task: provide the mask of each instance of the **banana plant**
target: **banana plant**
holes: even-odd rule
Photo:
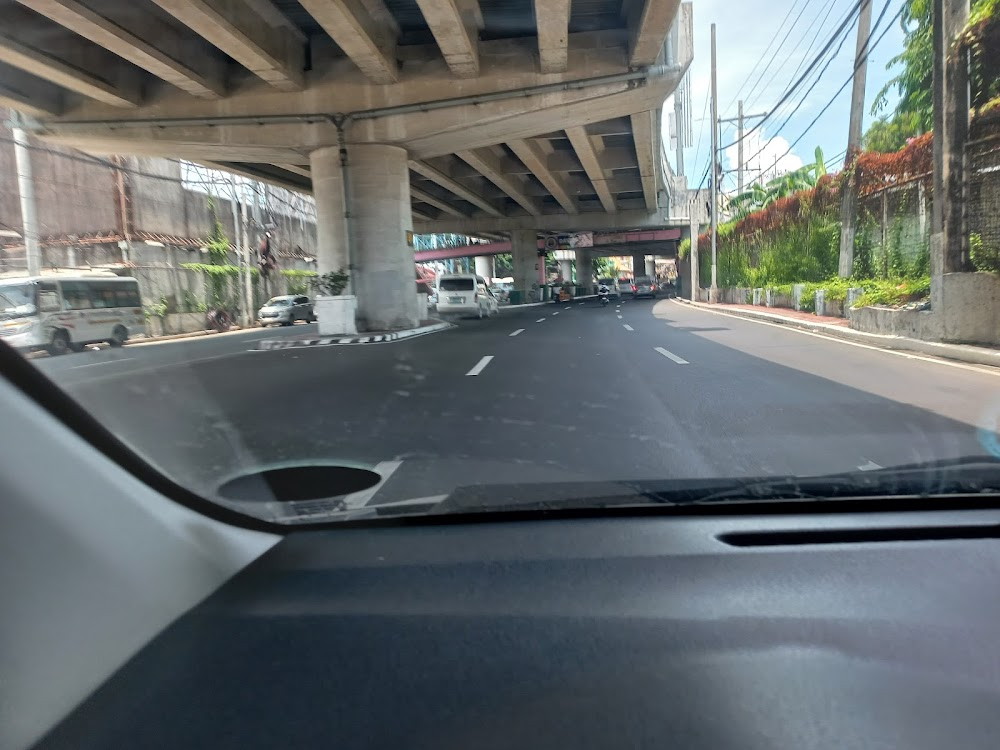
[[[773,178],[764,185],[755,182],[749,189],[731,198],[729,202],[729,207],[735,219],[739,220],[750,214],[768,207],[775,201],[801,191],[814,187],[819,179],[826,174],[824,154],[818,146],[815,150],[815,161],[798,169]]]

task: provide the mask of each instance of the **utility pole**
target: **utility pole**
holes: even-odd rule
[[[738,181],[738,194],[742,194],[744,187],[744,173],[745,169],[744,158],[744,147],[745,125],[747,120],[765,118],[769,113],[762,113],[750,115],[744,115],[743,107],[744,101],[739,99],[738,106],[738,116],[735,118],[720,118],[719,123],[725,123],[736,122],[738,131],[737,141],[738,153],[738,163],[737,167]]]
[[[738,188],[737,195],[742,194],[744,189],[744,123],[743,100],[739,100],[738,105]]]
[[[21,126],[21,116],[13,111],[14,126],[12,132],[15,149],[15,159],[23,227],[22,232],[26,255],[27,273],[30,277],[40,275],[41,259],[32,167],[27,136]]]
[[[690,283],[691,287],[690,296],[693,302],[698,302],[698,293],[700,289],[700,273],[698,246],[698,237],[699,223],[696,216],[696,208],[697,198],[691,201],[689,210],[690,218],[690,251],[689,255],[690,267]]]
[[[240,313],[242,321],[246,319],[246,315],[247,305],[243,295],[243,276],[244,270],[243,266],[241,249],[243,244],[241,238],[241,226],[239,207],[239,193],[236,175],[231,174],[231,201],[234,229],[234,240],[233,244],[236,252],[239,270],[238,283],[240,302]],[[245,272],[249,273],[248,268]]]
[[[250,243],[247,198],[245,194],[242,202],[243,240],[242,257],[245,264],[245,270],[243,296],[245,300],[245,309],[243,326],[249,328],[252,323],[253,311],[252,277],[250,259]]]
[[[933,35],[934,169],[931,250],[932,308],[942,302],[940,275],[972,270],[965,213],[965,149],[968,138],[970,105],[967,51],[954,49],[954,41],[967,23],[970,10],[970,0],[933,0]]]
[[[859,17],[849,127],[847,154],[845,163],[849,169],[854,165],[861,147],[862,127],[866,82],[868,47],[870,33],[872,6],[872,0],[862,0]],[[849,278],[853,272],[854,246],[857,212],[857,191],[851,181],[844,181],[841,199],[841,234],[838,272],[841,278]]]
[[[709,301],[713,303],[718,302],[717,273],[717,241],[718,219],[718,171],[717,167],[718,149],[718,129],[717,78],[716,41],[716,26],[713,22],[711,29],[711,119],[712,134],[711,163],[710,169],[711,177],[711,281]]]

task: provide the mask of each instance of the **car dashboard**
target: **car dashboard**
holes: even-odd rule
[[[996,748],[1000,737],[1000,669],[997,512],[988,510],[909,513],[809,513],[712,516],[435,519],[387,526],[294,531],[157,635],[39,742],[37,748],[214,748],[641,748]]]

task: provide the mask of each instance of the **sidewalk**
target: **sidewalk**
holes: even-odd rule
[[[257,342],[257,350],[277,350],[304,347],[348,345],[355,344],[388,343],[445,330],[452,328],[453,324],[435,319],[421,320],[421,325],[416,328],[398,331],[372,332],[348,336],[319,336],[315,333],[304,334],[296,336],[288,336],[278,339],[262,339]]]
[[[889,350],[910,352],[973,364],[1000,367],[1000,350],[979,346],[933,342],[898,336],[874,334],[855,330],[849,327],[849,322],[846,318],[821,317],[811,313],[782,308],[763,308],[759,306],[696,302],[677,298],[679,303],[716,313],[776,324],[847,340],[856,343]]]

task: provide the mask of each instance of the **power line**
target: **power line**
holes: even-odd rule
[[[778,161],[787,156],[824,114],[853,80],[853,70],[851,74],[828,102],[798,137],[778,159]],[[866,45],[868,54],[875,49],[903,13],[905,6],[903,6],[889,22],[876,41],[870,46]],[[856,58],[854,66],[855,72],[861,63],[861,58]],[[880,22],[885,13],[885,7],[878,18]],[[886,9],[891,1],[887,0]],[[868,38],[870,41],[871,33]]]
[[[818,84],[832,63],[837,57],[845,42],[849,35],[847,32],[841,38],[836,50],[823,67],[816,78],[794,108],[776,130],[774,135],[778,135],[790,121],[806,101],[809,95]],[[875,28],[869,35],[866,44],[870,41],[872,35],[882,21],[886,9],[888,8],[889,0],[887,0],[885,7],[880,15]],[[746,161],[751,161],[760,155],[767,147],[767,142],[753,155]],[[858,61],[856,61],[855,70],[858,65]]]
[[[798,22],[801,18],[809,3],[807,2],[804,4],[776,50],[767,64],[760,74],[748,93],[745,98],[750,99],[754,92],[780,51],[781,51]],[[787,62],[788,56],[785,57]]]
[[[820,21],[822,11],[814,16],[813,20],[805,30],[802,36],[780,65],[775,70],[771,76],[758,93],[757,97],[747,103],[747,107],[751,108],[755,106],[757,101],[768,91],[771,85],[795,54],[813,27],[819,21],[816,31],[802,55],[790,79],[794,80],[802,66],[808,58],[818,38],[823,31],[827,20],[836,5],[837,0],[829,0],[825,10],[825,14]]]
[[[799,0],[795,0],[789,8],[784,18],[772,37],[761,56],[755,63],[753,67],[741,84],[739,89],[725,109],[729,110],[732,106],[739,98],[744,88],[770,50],[775,41],[797,5]]]
[[[809,76],[816,67],[838,40],[855,16],[864,0],[856,0],[848,16],[835,31],[833,35],[821,51],[813,60],[802,75],[787,89],[765,118],[761,120],[752,128],[743,134],[743,139],[760,129],[769,117],[794,94],[796,90]],[[723,147],[724,149],[736,144],[738,140]]]

